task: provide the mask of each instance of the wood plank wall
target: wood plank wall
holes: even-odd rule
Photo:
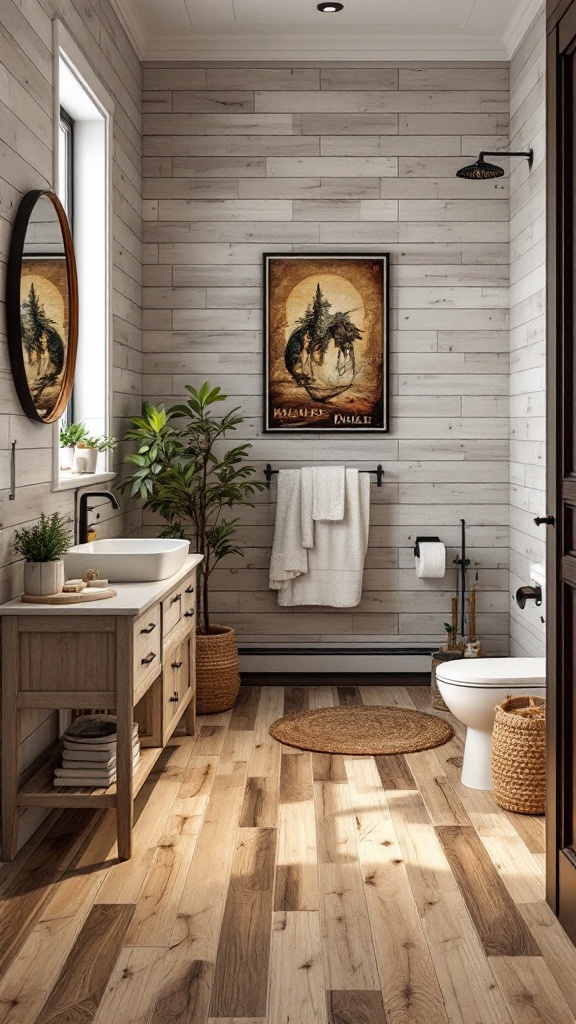
[[[545,60],[546,53],[545,13],[543,8],[513,58],[511,66],[511,148],[519,150],[531,145],[536,153],[531,173],[524,162],[514,163],[511,178],[510,215],[510,337],[511,495],[510,499],[511,595],[520,586],[529,582],[529,565],[535,562],[545,563],[545,527],[537,527],[532,520],[546,512],[545,377],[545,271],[546,251],[545,228]],[[522,611],[511,601],[511,653],[517,655],[543,656],[545,648],[545,627],[540,621],[541,610],[533,607]]]
[[[121,437],[125,417],[139,410],[141,392],[141,66],[108,0],[91,0],[90,6],[79,0],[30,0],[25,4],[12,0],[2,0],[0,7],[0,507],[0,602],[21,591],[21,562],[15,562],[12,546],[14,529],[36,519],[41,511],[73,513],[73,492],[54,493],[50,491],[52,428],[30,422],[22,413],[12,381],[7,352],[4,297],[7,255],[16,208],[26,190],[51,186],[53,150],[52,100],[52,17],[60,17],[115,101],[113,177],[114,292],[113,399],[114,433]],[[44,712],[28,712],[23,721],[22,768],[26,768],[55,736],[54,715],[47,718]],[[114,515],[108,505],[102,507],[100,535],[132,532],[140,526],[140,512]],[[18,439],[16,500],[8,501],[10,440]],[[39,815],[27,812],[21,838],[25,838]]]
[[[387,473],[383,490],[372,489],[372,525],[362,604],[351,611],[278,609],[266,578],[273,531],[275,487],[243,516],[240,537],[247,558],[230,559],[215,574],[214,618],[237,627],[240,641],[261,644],[338,642],[409,644],[439,640],[456,580],[452,567],[443,581],[415,581],[412,547],[416,533],[438,533],[447,544],[450,565],[459,543],[459,517],[467,518],[470,555],[479,577],[479,628],[487,654],[508,652],[509,440],[508,385],[509,178],[473,183],[455,178],[456,170],[485,149],[508,148],[509,76],[507,65],[383,65],[189,64],[144,64],[144,391],[148,399],[170,401],[181,397],[184,384],[210,378],[241,404],[247,422],[241,436],[251,441],[256,466],[341,461],[367,468],[381,460]],[[380,438],[267,437],[261,434],[261,252],[336,251],[392,252],[391,433]]]

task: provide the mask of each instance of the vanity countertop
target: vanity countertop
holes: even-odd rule
[[[109,599],[85,603],[58,605],[23,603],[18,597],[0,606],[0,615],[72,616],[89,616],[124,615],[137,617],[157,602],[201,563],[203,556],[198,554],[190,554],[182,568],[170,578],[159,581],[134,583],[113,583],[109,584],[117,591],[116,596]]]

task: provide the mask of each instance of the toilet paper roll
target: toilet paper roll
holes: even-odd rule
[[[417,578],[426,579],[441,578],[445,576],[446,566],[446,550],[444,544],[440,542],[420,542],[419,546],[420,556],[415,558],[415,565]]]

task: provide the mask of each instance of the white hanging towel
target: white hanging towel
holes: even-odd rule
[[[359,474],[358,469],[345,469],[345,509],[343,521],[316,521],[314,525],[314,547],[308,551],[308,572],[291,579],[278,593],[278,603],[282,606],[320,605],[327,607],[355,607],[361,601],[363,568],[368,542],[370,499],[370,479],[368,474]]]
[[[289,587],[290,582],[301,574],[308,573],[308,552],[302,543],[301,514],[301,470],[281,470],[278,476],[276,517],[274,538],[271,556],[269,576],[269,588],[281,591]]]
[[[343,521],[345,510],[345,466],[312,466],[313,484],[313,521]]]

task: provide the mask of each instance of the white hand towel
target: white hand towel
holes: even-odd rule
[[[269,588],[281,591],[288,588],[290,581],[308,571],[308,553],[302,542],[301,513],[301,470],[281,470],[278,477],[276,517],[274,538],[270,563],[269,580]]]
[[[317,605],[332,607],[355,607],[361,601],[363,568],[368,542],[370,503],[370,479],[368,475],[360,475],[357,469],[346,469],[346,499],[344,519],[340,522],[316,522],[314,530],[314,548],[308,552],[308,572],[290,580],[278,595],[278,602],[280,606]]]
[[[314,547],[314,519],[313,514],[314,492],[314,474],[312,468],[305,467],[301,471],[302,476],[301,483],[301,519],[302,543],[305,548],[310,549]]]
[[[313,520],[326,522],[344,520],[345,504],[345,483],[346,471],[344,466],[314,466],[312,470],[313,478]]]

